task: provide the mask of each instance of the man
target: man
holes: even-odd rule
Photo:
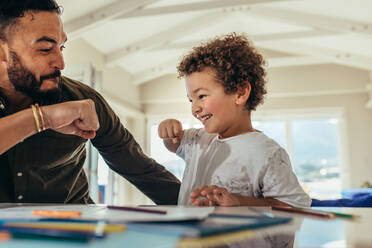
[[[92,89],[81,83],[61,76],[60,71],[64,69],[63,48],[67,39],[59,16],[60,10],[55,0],[13,0],[0,2],[0,202],[87,203],[91,203],[87,179],[82,167],[86,156],[85,143],[89,138],[110,167],[132,183],[158,204],[176,204],[180,183],[174,176],[153,160],[145,156],[133,137],[122,125],[117,117],[102,97]]]

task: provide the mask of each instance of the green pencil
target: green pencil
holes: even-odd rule
[[[311,212],[312,211],[323,213],[327,213],[332,214],[338,217],[354,219],[359,218],[359,216],[351,214],[342,213],[330,211],[319,210],[311,208]],[[307,208],[293,207],[295,208],[304,210],[308,210]]]

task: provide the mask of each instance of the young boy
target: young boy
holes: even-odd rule
[[[292,169],[289,158],[285,150],[274,141],[252,127],[251,113],[263,100],[265,92],[265,72],[263,68],[264,61],[261,55],[256,52],[245,36],[233,33],[224,37],[215,39],[201,46],[194,48],[181,62],[178,67],[179,77],[185,77],[187,94],[192,106],[192,115],[204,124],[204,129],[191,129],[183,130],[180,121],[173,119],[164,120],[160,123],[158,132],[168,150],[174,152],[186,161],[186,165],[178,200],[178,205],[187,205],[191,203],[198,206],[230,206],[249,205],[254,206],[291,205],[305,207],[309,207],[311,202],[310,198],[302,189]]]

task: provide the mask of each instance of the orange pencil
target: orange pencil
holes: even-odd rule
[[[299,209],[290,207],[282,206],[272,206],[271,208],[274,210],[290,212],[295,213],[303,214],[307,215],[311,215],[324,218],[334,218],[335,216],[334,214],[330,213],[325,213],[313,211],[310,209]]]
[[[0,242],[5,242],[10,240],[11,236],[9,232],[7,231],[0,231]]]
[[[77,211],[58,210],[57,210],[33,210],[31,214],[45,217],[58,218],[72,218],[79,217],[81,214],[81,212]]]

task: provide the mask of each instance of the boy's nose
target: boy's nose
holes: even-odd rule
[[[201,112],[201,110],[200,106],[198,106],[195,104],[193,104],[192,109],[192,111],[195,116]]]

